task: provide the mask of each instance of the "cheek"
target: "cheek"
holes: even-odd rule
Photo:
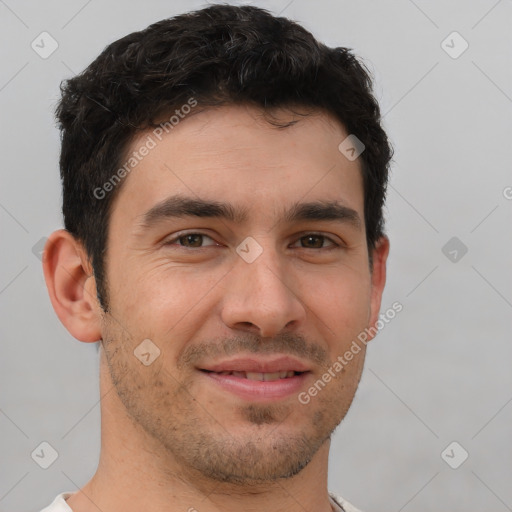
[[[223,277],[229,269],[221,265],[214,266],[207,265],[200,269],[197,264],[171,264],[168,260],[159,259],[143,267],[135,262],[117,266],[112,272],[111,301],[113,307],[140,336],[164,340],[171,334],[175,336],[189,327],[191,322],[201,323],[217,302],[221,302],[223,297],[215,289],[217,285],[223,283]],[[368,269],[364,264],[352,261],[335,267],[321,266],[317,268],[290,265],[292,275],[292,290],[312,313],[311,322],[316,323],[327,339],[352,336],[367,326],[369,310],[370,290],[370,279]],[[230,293],[223,285],[223,293]]]
[[[125,277],[117,290],[117,302],[122,309],[122,315],[132,324],[137,325],[141,328],[150,330],[153,335],[158,338],[171,331],[178,332],[189,322],[189,318],[196,318],[199,311],[207,305],[209,296],[221,279],[223,273],[203,272],[193,265],[187,266],[170,266],[168,262],[157,263],[143,269],[134,269],[133,273]]]
[[[343,339],[358,332],[366,327],[369,317],[371,290],[369,272],[346,267],[339,267],[333,272],[319,274],[303,280],[302,295],[306,304],[325,325],[326,335],[329,337],[341,335]]]

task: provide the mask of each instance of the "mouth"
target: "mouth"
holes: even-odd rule
[[[229,375],[242,379],[246,379],[254,381],[260,381],[269,382],[276,381],[281,379],[285,379],[292,378],[297,375],[304,373],[304,372],[289,371],[271,372],[265,372],[267,373],[259,372],[233,371],[229,371],[215,372],[207,370],[201,370],[208,373],[215,373],[222,376]]]
[[[257,401],[270,401],[281,400],[300,392],[308,376],[312,373],[307,365],[293,358],[287,357],[280,357],[272,360],[258,360],[250,358],[229,360],[198,369],[211,382],[215,383],[220,391],[236,395],[244,400]]]

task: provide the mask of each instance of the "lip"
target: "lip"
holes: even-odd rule
[[[210,371],[211,372],[236,371],[262,373],[270,373],[286,371],[307,372],[311,370],[306,364],[295,358],[288,356],[281,356],[270,359],[245,357],[243,358],[238,357],[213,364],[203,366],[198,369]]]
[[[303,362],[293,357],[287,356],[272,357],[274,358],[238,357],[216,363],[208,364],[197,368],[203,376],[224,390],[234,394],[245,400],[263,402],[282,400],[292,395],[299,393],[311,373],[311,368]],[[289,372],[300,372],[293,376],[270,381],[251,380],[240,376],[225,374],[220,372],[243,372],[266,373]]]
[[[245,400],[261,402],[265,402],[282,400],[292,395],[296,396],[305,385],[305,382],[311,373],[308,371],[286,378],[270,381],[263,381],[253,380],[233,375],[226,375],[218,373],[206,371],[200,371],[200,374],[226,391],[232,393]]]

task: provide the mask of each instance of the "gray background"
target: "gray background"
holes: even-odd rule
[[[332,440],[329,486],[365,511],[512,511],[512,375],[511,368],[512,248],[512,184],[510,135],[512,131],[512,1],[351,1],[261,0],[253,3],[299,21],[327,45],[352,47],[373,71],[386,126],[396,150],[386,212],[391,248],[383,311],[398,300],[404,308],[369,346],[367,363],[354,404]],[[0,471],[0,512],[34,511],[47,506],[60,491],[73,491],[88,481],[96,469],[99,451],[99,419],[98,356],[95,344],[79,343],[61,326],[49,302],[37,249],[39,240],[61,225],[58,168],[59,136],[52,117],[60,81],[84,69],[108,43],[160,19],[206,5],[195,1],[28,1],[0,0],[0,51],[1,167],[0,213],[2,252],[0,283],[1,325]],[[45,440],[57,450],[59,458],[45,471],[35,463],[30,454]],[[30,46],[43,30],[49,32],[60,46],[44,60]],[[455,470],[440,455],[452,441],[459,443],[446,459],[455,465],[466,450],[470,457]],[[441,43],[455,30],[470,44],[467,50],[455,59],[450,56],[463,48],[456,35]],[[454,236],[454,246],[443,247]]]

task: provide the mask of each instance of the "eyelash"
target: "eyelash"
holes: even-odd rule
[[[300,236],[297,240],[298,241],[309,236],[322,238],[331,242],[332,245],[329,247],[311,248],[305,247],[299,247],[302,249],[331,250],[342,246],[341,244],[337,243],[331,238],[321,233],[309,232]],[[212,237],[203,233],[199,232],[187,232],[185,233],[181,233],[166,241],[163,245],[166,246],[170,246],[174,245],[174,242],[178,241],[182,238],[192,235],[197,235],[209,238],[214,241]],[[213,244],[208,246],[194,247],[187,247],[178,245],[178,247],[188,250],[199,249],[203,249],[214,246]]]

